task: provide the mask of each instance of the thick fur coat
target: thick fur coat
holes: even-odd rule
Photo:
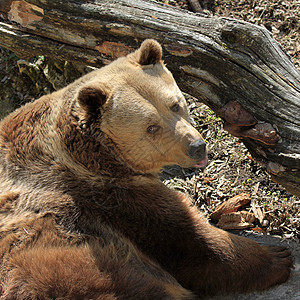
[[[137,51],[83,77],[61,90],[25,105],[4,119],[0,125],[0,299],[195,299],[213,295],[261,290],[287,280],[292,262],[289,251],[280,247],[263,247],[250,240],[227,233],[208,224],[186,195],[169,189],[160,182],[157,175],[164,165],[177,164],[184,167],[205,166],[207,159],[205,145],[199,133],[190,125],[186,103],[171,74],[163,64],[161,47],[156,41],[146,40]]]

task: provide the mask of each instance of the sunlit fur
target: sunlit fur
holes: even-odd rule
[[[182,166],[192,166],[198,162],[187,154],[190,144],[202,137],[190,124],[186,103],[173,78],[161,60],[162,48],[156,41],[146,40],[137,51],[83,77],[61,90],[25,105],[4,119],[0,124],[0,299],[99,299],[103,300],[122,299],[195,299],[208,296],[264,289],[287,280],[292,262],[289,251],[280,247],[262,247],[250,240],[233,235],[209,225],[186,195],[169,189],[159,181],[157,174],[162,167],[169,164],[178,164]],[[147,129],[152,125],[159,126],[153,133]],[[179,111],[170,109],[178,103]],[[206,154],[199,153],[199,160]]]

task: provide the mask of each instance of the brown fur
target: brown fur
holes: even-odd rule
[[[169,189],[158,180],[157,174],[163,166],[170,164],[192,166],[205,159],[205,149],[199,147],[192,153],[191,148],[202,136],[190,125],[186,103],[171,74],[163,65],[160,45],[152,40],[146,40],[137,51],[85,76],[63,89],[24,106],[3,120],[0,125],[0,211],[1,215],[0,224],[0,299],[191,299],[214,295],[265,289],[288,279],[292,262],[289,251],[283,248],[267,248],[247,239],[232,235],[209,225],[185,195]]]

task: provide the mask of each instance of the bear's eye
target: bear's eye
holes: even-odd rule
[[[177,103],[171,106],[171,110],[174,112],[178,112],[180,108],[180,105]]]
[[[147,128],[147,133],[151,134],[155,134],[161,127],[158,125],[152,125]]]

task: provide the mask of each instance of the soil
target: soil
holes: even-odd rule
[[[242,209],[255,214],[254,227],[248,229],[251,231],[279,236],[283,239],[299,241],[300,237],[300,199],[292,195],[279,185],[274,183],[266,172],[253,159],[245,147],[240,141],[223,130],[222,120],[217,117],[208,107],[186,94],[193,120],[197,129],[201,132],[208,144],[209,158],[209,163],[205,170],[187,169],[176,167],[170,167],[165,169],[162,174],[162,179],[168,186],[188,193],[203,212],[208,217],[218,205],[230,198],[241,193],[249,193],[252,201]],[[0,119],[20,105],[60,88],[88,71],[86,67],[65,62],[52,61],[43,56],[37,57],[28,62],[18,58],[12,52],[0,47]],[[203,12],[209,15],[231,17],[264,26],[273,33],[275,39],[282,44],[296,65],[300,70],[300,2],[295,0],[283,1],[267,0],[217,0],[215,3],[214,12],[208,11]],[[176,6],[183,9],[190,9],[189,5],[187,0],[160,0],[166,4]]]

